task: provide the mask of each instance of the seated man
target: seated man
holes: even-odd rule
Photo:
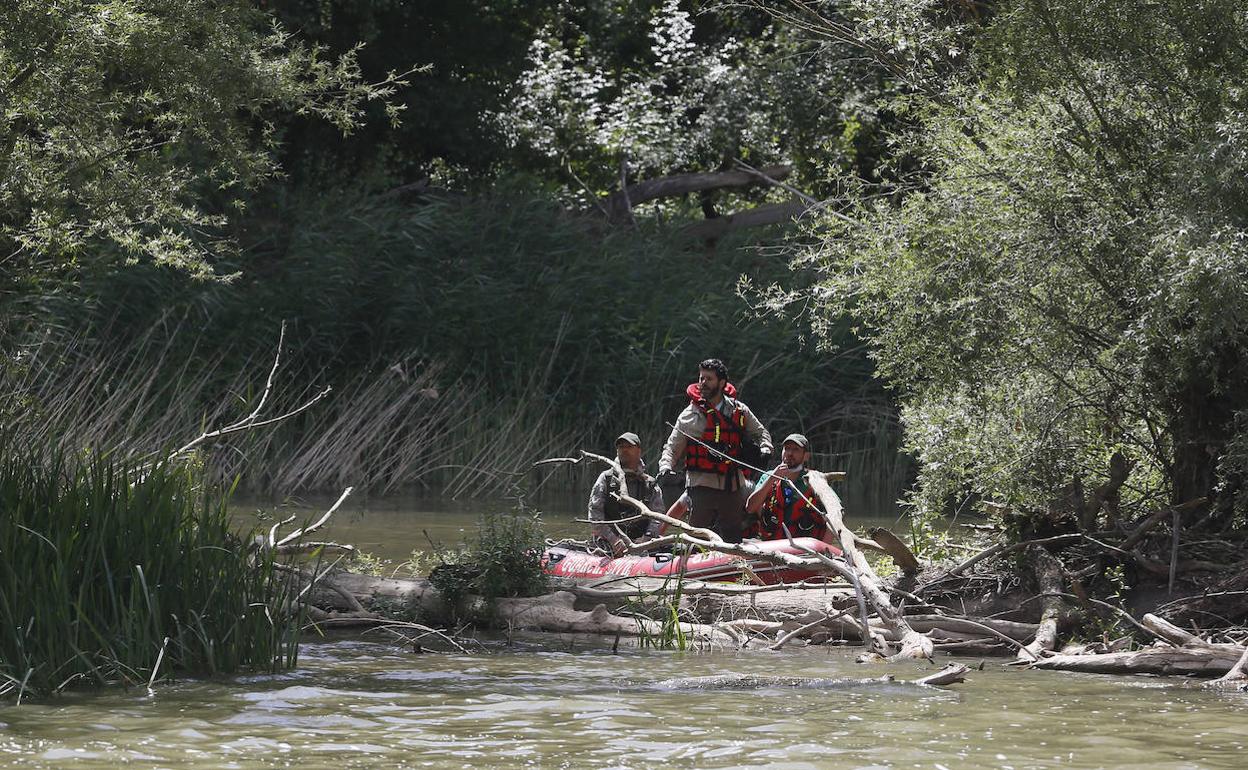
[[[790,434],[782,444],[782,462],[759,480],[746,503],[747,523],[745,536],[765,540],[785,539],[785,526],[793,537],[813,537],[827,542],[830,537],[826,520],[817,506],[818,501],[806,478],[805,463],[809,456],[809,442],[803,434]]]
[[[618,477],[614,469],[609,468],[600,474],[592,489],[588,506],[588,517],[591,521],[592,545],[621,557],[628,547],[623,536],[635,542],[658,536],[660,521],[644,518],[634,507],[619,500],[620,489]],[[648,509],[660,513],[664,511],[662,490],[652,477],[646,474],[638,436],[630,431],[619,436],[615,442],[617,459],[625,472],[626,494],[644,503]]]

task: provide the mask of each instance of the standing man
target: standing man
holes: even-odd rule
[[[745,535],[762,540],[786,539],[785,527],[793,537],[811,537],[828,541],[828,526],[822,512],[817,506],[817,499],[807,479],[808,469],[804,466],[809,457],[809,442],[804,435],[795,433],[785,438],[782,444],[782,462],[760,479],[746,503],[747,523]]]
[[[747,440],[757,446],[763,457],[771,454],[772,446],[770,434],[745,404],[734,398],[735,388],[729,383],[726,366],[718,359],[708,359],[699,364],[698,383],[687,391],[691,402],[680,414],[664,449],[659,466],[660,479],[684,468],[692,510],[690,525],[697,527],[711,528],[727,542],[740,542],[742,538],[743,515],[747,483],[741,466],[732,460],[741,457],[743,445]]]
[[[624,537],[634,541],[656,537],[661,523],[655,519],[637,518],[640,514],[633,506],[622,503],[618,496],[621,492],[618,477],[614,469],[609,468],[600,474],[592,489],[588,506],[588,517],[591,521],[592,545],[607,551],[618,557],[624,555],[628,547]],[[620,435],[615,442],[617,459],[624,471],[627,495],[643,502],[649,510],[661,513],[665,510],[662,491],[653,478],[645,473],[639,438],[636,433],[627,432]]]

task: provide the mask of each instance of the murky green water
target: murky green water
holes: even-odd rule
[[[613,655],[608,640],[554,635],[528,635],[508,645],[498,640],[474,655],[415,654],[369,634],[306,643],[298,670],[276,676],[249,676],[221,682],[185,681],[140,691],[75,695],[50,703],[0,709],[0,767],[299,767],[562,767],[1003,768],[1079,767],[1236,768],[1248,766],[1248,696],[1214,694],[1156,678],[1122,678],[1019,671],[991,662],[964,684],[945,690],[876,683],[809,689],[704,690],[673,688],[670,679],[732,673],[864,678],[890,673],[903,680],[928,673],[918,665],[863,666],[854,663],[854,648],[791,648],[781,651],[655,652],[623,647]],[[387,510],[343,516],[332,536],[399,558],[422,545],[424,529],[448,542],[470,530],[476,515],[467,507],[460,511]],[[575,529],[571,507],[559,526]]]

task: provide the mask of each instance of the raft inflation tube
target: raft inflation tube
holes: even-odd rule
[[[747,570],[764,584],[796,582],[825,574],[814,570],[797,567],[777,565],[761,559],[752,559],[711,551],[706,551],[679,556],[668,553],[614,557],[594,554],[561,547],[551,547],[544,552],[542,560],[543,571],[550,576],[577,579],[590,579],[608,577],[649,577],[662,579],[682,576],[689,580],[730,581],[739,579]],[[831,556],[841,556],[840,549],[818,539],[803,537],[792,540],[774,540],[749,543],[766,552],[806,555],[804,548]]]

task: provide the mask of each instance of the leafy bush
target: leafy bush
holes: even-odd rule
[[[1209,498],[1224,522],[1244,481],[1240,434],[1248,407],[1248,245],[1248,134],[1245,130],[1248,53],[1238,42],[1248,33],[1248,18],[1236,2],[1142,4],[1125,0],[996,3],[991,14],[959,25],[937,4],[870,0],[853,32],[868,50],[902,52],[892,62],[912,88],[906,104],[918,121],[895,138],[899,155],[919,164],[924,172],[900,184],[862,189],[821,224],[820,243],[798,261],[820,278],[808,296],[818,317],[855,316],[880,368],[903,402],[908,446],[922,464],[915,504],[933,514],[988,497],[1030,515],[1046,512],[1078,476],[1087,490],[1107,479],[1111,457],[1119,453],[1131,463],[1123,504],[1138,508]]]
[[[456,614],[463,613],[468,595],[477,595],[484,599],[487,608],[499,598],[541,595],[547,590],[548,580],[541,568],[541,558],[546,544],[538,516],[523,509],[509,513],[496,513],[483,516],[475,539],[468,549],[445,561],[430,572],[429,581]]]

